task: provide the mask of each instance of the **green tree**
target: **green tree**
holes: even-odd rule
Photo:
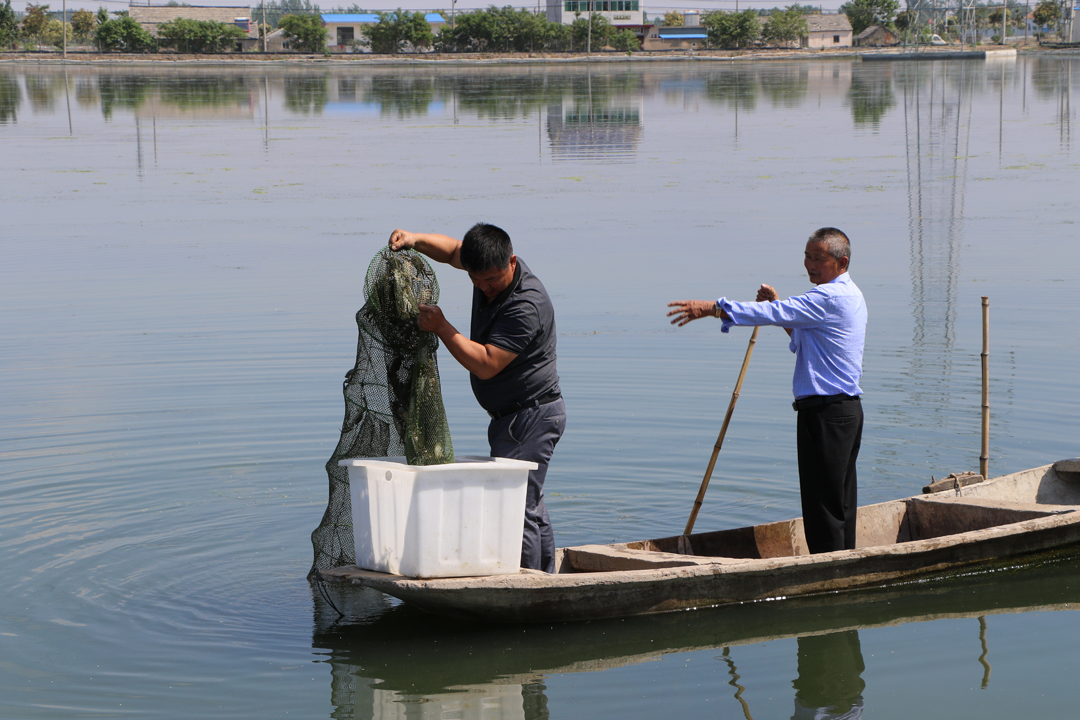
[[[1033,12],[1033,20],[1037,25],[1056,28],[1061,17],[1061,9],[1055,0],[1042,0],[1038,4]]]
[[[50,18],[48,14],[49,5],[40,5],[28,4],[25,11],[21,31],[23,36],[27,38],[41,38],[45,31]]]
[[[796,10],[802,15],[817,15],[821,14],[821,8],[817,5],[802,5],[795,3],[784,8],[787,10]],[[785,11],[778,7],[770,9],[757,11],[759,15],[771,15]]]
[[[612,33],[608,41],[609,46],[618,51],[623,52],[631,52],[641,49],[641,43],[636,33],[627,28],[623,28]]]
[[[315,53],[325,52],[328,33],[319,15],[286,15],[278,22],[278,27],[282,29],[291,46],[295,49]]]
[[[663,19],[663,26],[671,27],[676,26],[683,26],[685,21],[684,14],[675,10],[665,12]]]
[[[5,0],[4,4],[0,6],[0,47],[8,47],[14,44],[18,36],[18,21],[15,12],[11,7],[11,0]]]
[[[439,50],[451,52],[515,51],[524,52],[568,47],[571,31],[569,26],[549,22],[546,17],[524,9],[515,9],[509,6],[498,8],[493,6],[486,9],[458,14],[453,28],[446,24],[441,28],[436,46]]]
[[[786,10],[772,13],[762,29],[762,38],[776,46],[785,46],[798,42],[809,34],[807,22],[798,9],[793,7]]]
[[[273,0],[269,2],[262,1],[256,6],[252,6],[252,16],[263,23],[265,15],[265,23],[271,27],[279,27],[280,20],[287,15],[318,15],[323,11],[309,0]],[[358,8],[356,10],[350,9],[346,12],[364,12]]]
[[[235,25],[214,21],[208,21],[183,18],[178,18],[158,26],[157,33],[161,47],[170,47],[182,53],[214,53],[233,48],[238,40],[246,37],[247,33]]]
[[[857,35],[871,25],[878,25],[883,27],[892,28],[895,16],[900,6],[899,0],[850,0],[839,7],[840,12],[846,15],[852,27],[853,34]]]
[[[610,22],[602,15],[593,15],[591,22],[591,43],[587,41],[590,36],[590,21],[586,18],[576,18],[571,25],[571,35],[573,47],[582,50],[590,47],[594,50],[598,50],[608,44],[609,39],[614,30]]]
[[[364,26],[360,32],[370,40],[373,53],[395,54],[410,47],[415,49],[431,47],[434,37],[424,12],[415,12],[405,11],[399,8],[396,12],[378,12],[379,23]]]
[[[761,26],[756,10],[747,10],[736,13],[719,11],[707,13],[702,20],[702,24],[706,27],[709,39],[710,45],[723,48],[743,48],[751,45],[761,37]]]
[[[97,21],[94,14],[85,9],[79,9],[72,14],[71,21],[72,31],[75,37],[84,40],[88,40],[92,37],[97,26]]]
[[[123,16],[99,24],[95,33],[95,41],[101,51],[144,52],[154,50],[156,46],[156,41],[139,23],[129,16]]]
[[[106,22],[110,19],[107,9],[103,6],[100,6],[96,14],[97,25],[101,26],[100,25]]]
[[[70,23],[62,23],[59,19],[50,18],[39,36],[42,41],[50,46],[60,47],[64,45],[64,37],[66,32],[69,43],[72,36]]]

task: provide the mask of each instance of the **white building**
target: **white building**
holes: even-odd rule
[[[328,32],[327,44],[343,49],[353,41],[362,39],[362,27],[379,23],[380,19],[377,13],[322,13],[321,18]],[[425,18],[431,27],[432,34],[438,34],[439,30],[446,22],[440,13],[426,13]]]
[[[604,17],[614,26],[640,26],[644,24],[640,0],[547,0],[546,9],[546,16],[549,21],[567,25],[571,24],[579,17],[587,20],[591,12]]]

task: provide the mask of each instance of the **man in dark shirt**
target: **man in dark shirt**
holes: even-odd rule
[[[491,455],[535,462],[539,467],[529,473],[521,561],[522,567],[555,572],[553,533],[544,501],[543,489],[548,463],[565,428],[566,419],[556,366],[556,333],[553,307],[543,284],[515,254],[508,234],[496,226],[480,223],[469,230],[462,241],[443,235],[393,230],[389,243],[393,250],[412,248],[434,260],[465,270],[474,284],[470,338],[466,338],[449,323],[438,306],[419,305],[419,328],[436,334],[459,363],[468,370],[475,398],[491,417],[488,434]]]

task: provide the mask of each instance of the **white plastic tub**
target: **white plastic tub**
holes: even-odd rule
[[[347,459],[338,463],[348,468],[357,565],[364,569],[419,578],[456,577],[517,573],[519,569],[528,472],[538,466],[534,463],[512,459],[463,456],[451,464],[424,466],[407,465],[404,457]]]

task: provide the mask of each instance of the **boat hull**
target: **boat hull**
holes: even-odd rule
[[[859,509],[866,517],[862,537],[871,542],[894,537],[900,540],[811,556],[805,552],[799,519],[750,528],[610,546],[588,546],[560,549],[560,572],[552,575],[526,570],[514,575],[421,580],[345,567],[325,572],[327,578],[384,592],[416,606],[442,615],[506,622],[575,621],[666,612],[879,586],[922,575],[938,574],[997,560],[1016,559],[1080,543],[1080,474],[1047,466],[962,488],[944,498],[920,496]],[[711,541],[745,556],[737,557],[700,553]],[[757,536],[752,548],[732,538]],[[774,539],[786,532],[788,537],[779,547]],[[1058,502],[1038,502],[1039,493]],[[678,546],[689,553],[670,552]]]

